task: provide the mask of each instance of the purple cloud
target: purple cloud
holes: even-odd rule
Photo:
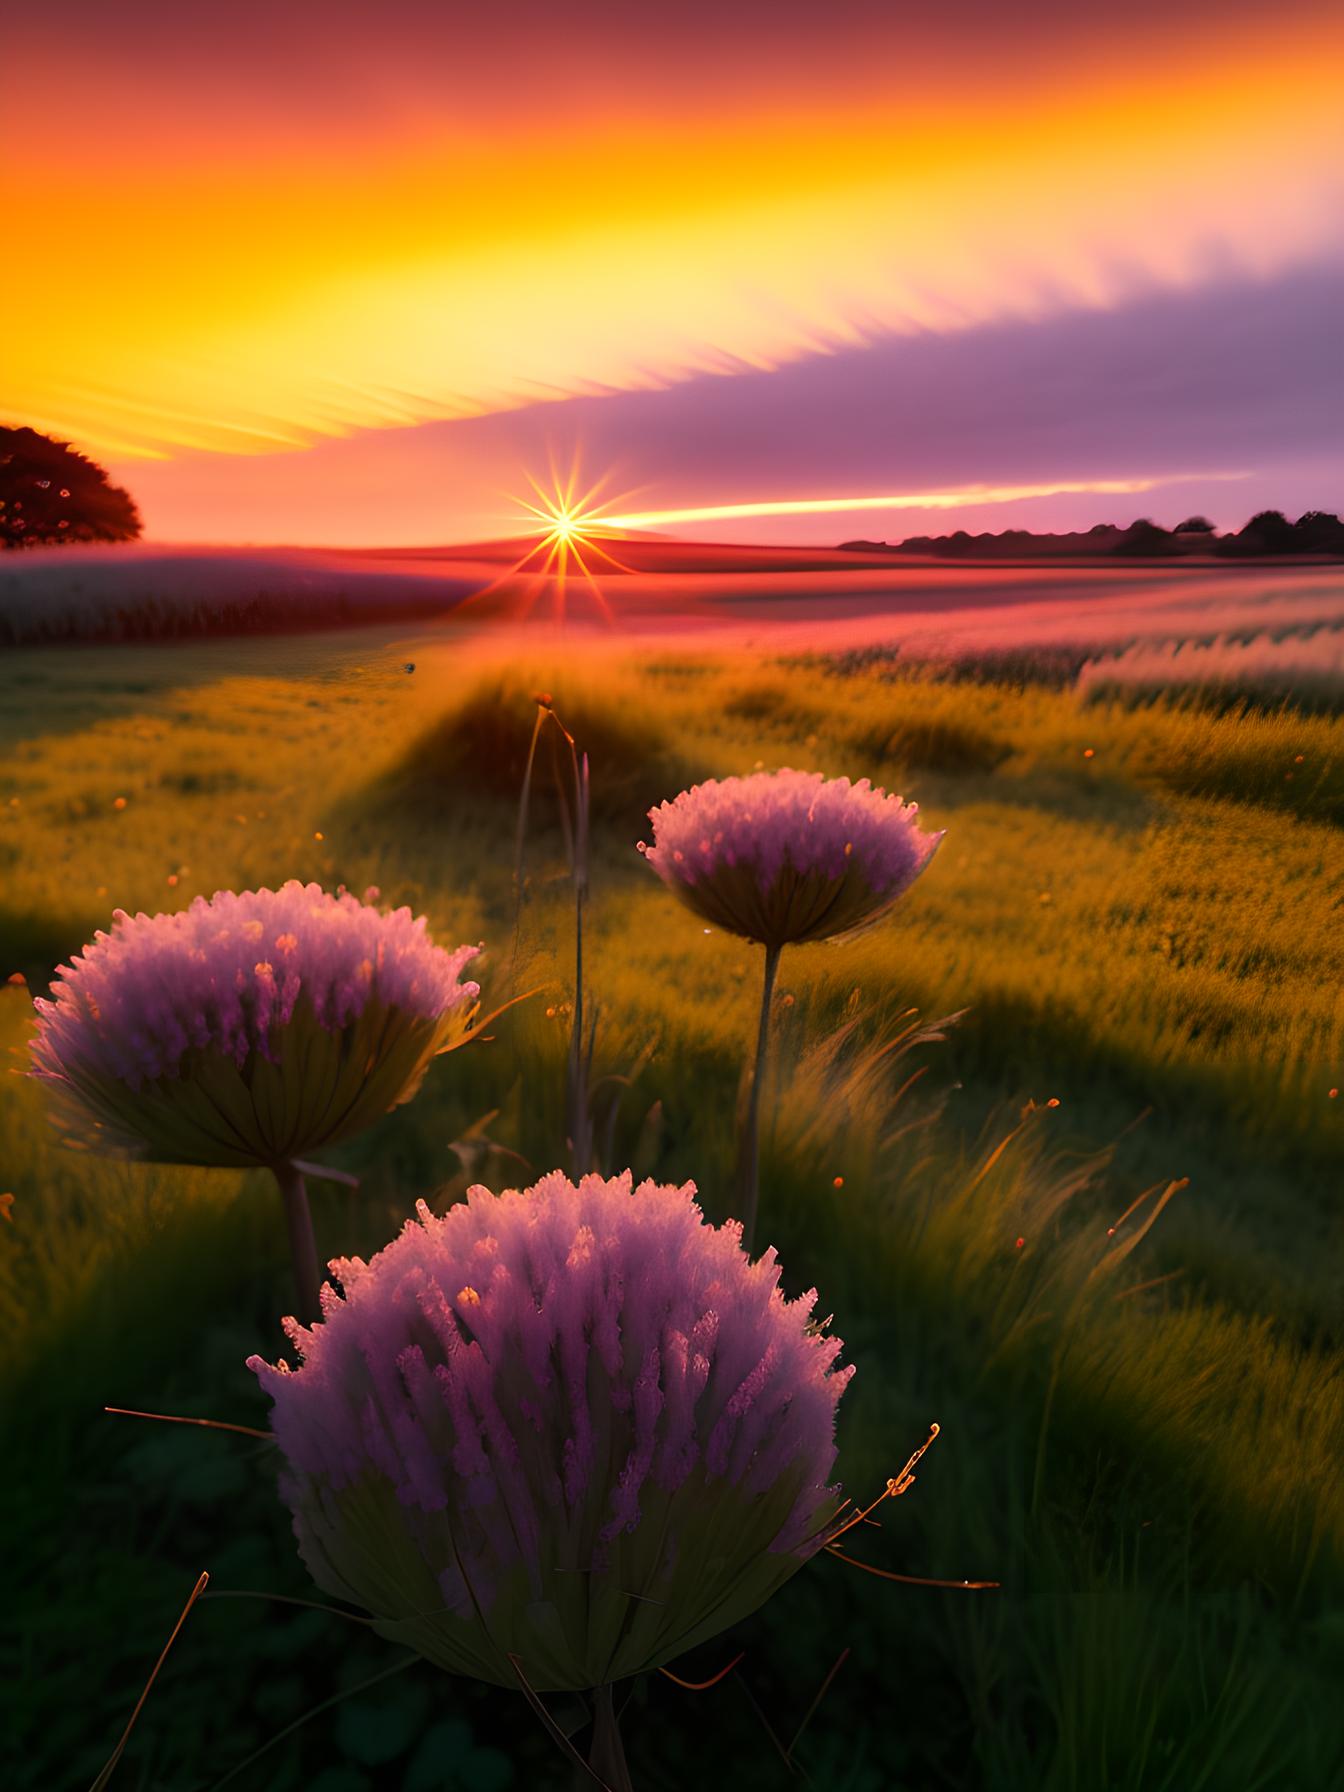
[[[507,494],[526,492],[525,469],[567,468],[576,452],[589,479],[611,469],[609,496],[640,491],[622,510],[753,499],[949,489],[977,483],[1013,485],[1137,476],[1173,481],[1169,492],[1109,498],[1086,495],[939,515],[911,511],[720,525],[712,532],[737,539],[821,540],[952,527],[1061,526],[1190,506],[1233,524],[1267,503],[1287,509],[1344,505],[1344,359],[1338,353],[1338,318],[1344,314],[1344,266],[1320,265],[1260,283],[1226,280],[1183,292],[1148,292],[1112,309],[1078,310],[949,333],[888,336],[771,371],[700,377],[660,390],[585,396],[477,418],[359,434],[305,452],[230,463],[241,525],[258,539],[445,541],[499,533],[512,514]],[[157,533],[155,512],[189,517],[191,484],[217,497],[219,459],[196,458],[124,467]],[[1193,474],[1250,474],[1236,483],[1175,481]]]

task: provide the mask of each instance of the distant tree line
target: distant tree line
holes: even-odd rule
[[[27,427],[0,426],[0,548],[11,550],[85,542],[115,542],[133,539],[141,533],[141,518],[128,492],[110,482],[106,471],[70,446]]]
[[[1119,553],[1152,554],[1181,553],[1191,549],[1225,556],[1344,555],[1344,524],[1336,514],[1320,511],[1307,511],[1294,523],[1278,510],[1257,512],[1237,533],[1218,536],[1207,519],[1194,516],[1170,532],[1144,518],[1133,523],[1112,551]]]
[[[1126,527],[1101,523],[1086,531],[1044,535],[1021,529],[971,534],[961,529],[946,536],[914,536],[896,544],[859,540],[842,543],[842,549],[974,558],[1057,556],[1181,557],[1196,554],[1234,559],[1287,556],[1344,557],[1344,522],[1334,513],[1309,510],[1292,523],[1280,510],[1265,510],[1254,515],[1240,531],[1219,536],[1212,523],[1200,515],[1187,518],[1171,531],[1143,517]]]

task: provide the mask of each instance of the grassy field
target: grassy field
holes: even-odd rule
[[[1295,707],[1334,713],[1344,704],[1344,629],[1307,623],[1301,627],[1190,639],[1136,640],[1115,653],[1088,659],[1079,669],[1078,689],[1099,698],[1129,696],[1140,701],[1178,693],[1228,706],[1239,701],[1289,703]]]
[[[913,1489],[855,1554],[907,1575],[998,1579],[988,1594],[897,1585],[821,1558],[748,1625],[685,1664],[697,1680],[745,1650],[735,1674],[702,1695],[657,1679],[635,1689],[625,1722],[638,1786],[807,1784],[842,1792],[1320,1789],[1343,1782],[1344,1730],[1335,1693],[1344,1660],[1344,1298],[1341,1294],[1344,1041],[1344,718],[1328,713],[1078,694],[1005,665],[979,680],[862,656],[851,662],[628,654],[610,647],[510,664],[441,636],[406,641],[369,629],[351,635],[14,653],[0,689],[0,968],[36,988],[113,910],[179,906],[196,893],[310,877],[423,909],[443,943],[484,939],[486,1002],[541,985],[480,1044],[435,1066],[417,1101],[334,1158],[362,1184],[314,1191],[323,1254],[377,1248],[422,1195],[450,1201],[472,1178],[499,1185],[562,1162],[571,940],[561,809],[545,776],[533,801],[524,902],[515,922],[512,841],[536,690],[544,688],[592,761],[595,829],[588,984],[600,1074],[638,1072],[611,1110],[608,1165],[698,1181],[711,1218],[723,1217],[742,1058],[758,996],[756,954],[679,910],[634,851],[647,807],[696,777],[786,763],[876,779],[918,800],[946,843],[894,919],[860,941],[785,954],[766,1102],[761,1237],[779,1244],[792,1290],[816,1283],[859,1372],[841,1408],[841,1474],[851,1492],[877,1491],[937,1420],[944,1428]],[[220,1593],[308,1596],[263,1443],[100,1415],[104,1404],[263,1423],[245,1355],[275,1352],[288,1285],[274,1192],[260,1177],[107,1165],[59,1149],[28,1081],[0,1085],[0,1188],[15,1198],[0,1235],[0,1321],[6,1340],[8,1646],[2,1694],[20,1788],[88,1784],[109,1751],[200,1568]],[[246,1757],[309,1711],[402,1660],[354,1624],[260,1597],[204,1601],[191,1616],[127,1750],[120,1781],[161,1792],[229,1786],[331,1792],[563,1786],[568,1771],[517,1700],[410,1666],[320,1712],[247,1767]],[[0,989],[0,1042],[22,1066],[29,995]],[[902,1033],[908,1010],[959,1018],[933,1039]],[[791,1754],[793,1731],[843,1649],[850,1652]],[[1112,1237],[1107,1230],[1150,1187],[1159,1191]],[[1169,1182],[1189,1179],[1140,1237]]]

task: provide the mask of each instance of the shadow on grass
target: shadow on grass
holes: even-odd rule
[[[1243,750],[1225,750],[1217,756],[1193,754],[1154,768],[1147,774],[1152,781],[1177,794],[1246,803],[1290,814],[1304,821],[1344,825],[1344,761],[1333,758],[1298,764],[1295,757],[1280,760],[1264,751],[1257,742],[1248,742]]]
[[[538,709],[536,699],[523,687],[490,680],[471,691],[464,702],[435,721],[388,771],[367,787],[360,802],[371,812],[413,817],[419,827],[456,801],[494,804],[512,819],[516,816]],[[672,733],[648,711],[558,690],[553,697],[554,711],[591,763],[593,821],[637,836],[647,830],[647,810],[709,774],[712,768],[690,740]],[[566,825],[573,781],[568,749],[557,729],[547,726],[539,739],[530,806],[533,825],[543,828]]]
[[[903,768],[956,774],[991,773],[1011,756],[1014,747],[1008,740],[970,722],[937,716],[900,715],[898,704],[893,704],[893,714],[849,736],[848,744],[853,752],[866,759]]]
[[[34,994],[45,994],[57,965],[67,960],[89,940],[95,927],[106,924],[106,915],[98,918],[66,912],[52,911],[8,910],[0,901],[0,982],[16,973],[21,974]]]
[[[1118,778],[1108,779],[1100,792],[1097,776],[1065,768],[1035,767],[1021,771],[1009,766],[1002,770],[964,776],[936,787],[938,805],[951,811],[981,804],[996,804],[1031,810],[1092,829],[1105,829],[1124,834],[1138,834],[1165,817],[1164,795]]]
[[[1013,1098],[1026,1084],[1045,1096],[1053,1091],[1039,1087],[1044,1079],[1062,1079],[1077,1087],[1085,1081],[1089,1098],[1116,1096],[1188,1130],[1195,1115],[1205,1135],[1254,1145],[1267,1159],[1304,1173],[1333,1163],[1338,1146],[1332,1127],[1303,1125],[1301,1116],[1281,1130],[1269,1122],[1253,1131],[1247,1127],[1236,1079],[1226,1066],[1194,1059],[1181,1045],[1196,1040],[1215,1046],[1237,1040],[1245,1021],[1213,991],[1201,990],[1189,1003],[1180,1040],[1172,1037],[1155,1050],[1138,1034],[1131,1039],[1100,1031],[1084,1013],[1072,1012],[1057,1001],[1049,1002],[1002,990],[980,990],[948,1043],[948,1054],[958,1076],[981,1091]]]

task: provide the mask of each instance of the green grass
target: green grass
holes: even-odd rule
[[[888,926],[851,944],[785,953],[766,1106],[762,1218],[795,1290],[815,1281],[859,1372],[842,1406],[840,1473],[855,1494],[877,1491],[937,1418],[943,1428],[912,1489],[852,1553],[907,1575],[1001,1579],[993,1594],[897,1585],[823,1557],[741,1630],[686,1663],[697,1679],[746,1649],[739,1673],[701,1696],[657,1679],[636,1689],[625,1722],[641,1788],[789,1782],[763,1720],[786,1742],[842,1648],[851,1651],[796,1750],[811,1784],[848,1792],[1324,1789],[1344,1774],[1344,1731],[1332,1692],[1344,1663],[1344,1389],[1340,1279],[1344,949],[1339,930],[1344,722],[1327,716],[1090,704],[1051,684],[893,677],[888,667],[588,658],[526,667],[476,664],[443,639],[402,644],[371,634],[289,642],[25,652],[0,691],[0,967],[39,984],[116,906],[158,908],[221,887],[308,876],[415,904],[445,940],[486,939],[486,1000],[545,985],[480,1044],[435,1066],[421,1096],[339,1155],[362,1187],[314,1190],[324,1252],[376,1249],[423,1194],[446,1202],[473,1176],[496,1186],[561,1161],[570,939],[559,804],[539,785],[517,957],[510,897],[517,780],[542,686],[593,757],[596,825],[588,997],[598,1008],[598,1073],[641,1069],[610,1118],[612,1163],[699,1183],[712,1217],[723,1214],[735,1103],[757,993],[758,955],[679,910],[634,853],[643,805],[693,777],[792,762],[895,782],[949,835],[929,871]],[[16,1197],[0,1236],[0,1323],[6,1335],[8,1634],[3,1700],[23,1788],[92,1781],[201,1567],[220,1589],[308,1595],[263,1445],[239,1437],[100,1416],[104,1403],[262,1422],[245,1355],[276,1352],[287,1281],[276,1197],[264,1178],[121,1166],[65,1153],[48,1134],[34,1084],[0,1081],[0,1187]],[[194,1611],[135,1732],[116,1783],[201,1792],[300,1714],[397,1660],[356,1627],[302,1608],[219,1598]],[[322,1713],[230,1784],[311,1792],[567,1785],[566,1770],[517,1700],[413,1667]],[[0,1046],[21,1055],[29,1005],[19,988],[0,992]],[[967,1012],[937,1041],[901,1036],[907,1009]],[[1167,1181],[1190,1178],[1141,1237]],[[1111,1236],[1117,1217],[1151,1184],[1160,1190]]]

